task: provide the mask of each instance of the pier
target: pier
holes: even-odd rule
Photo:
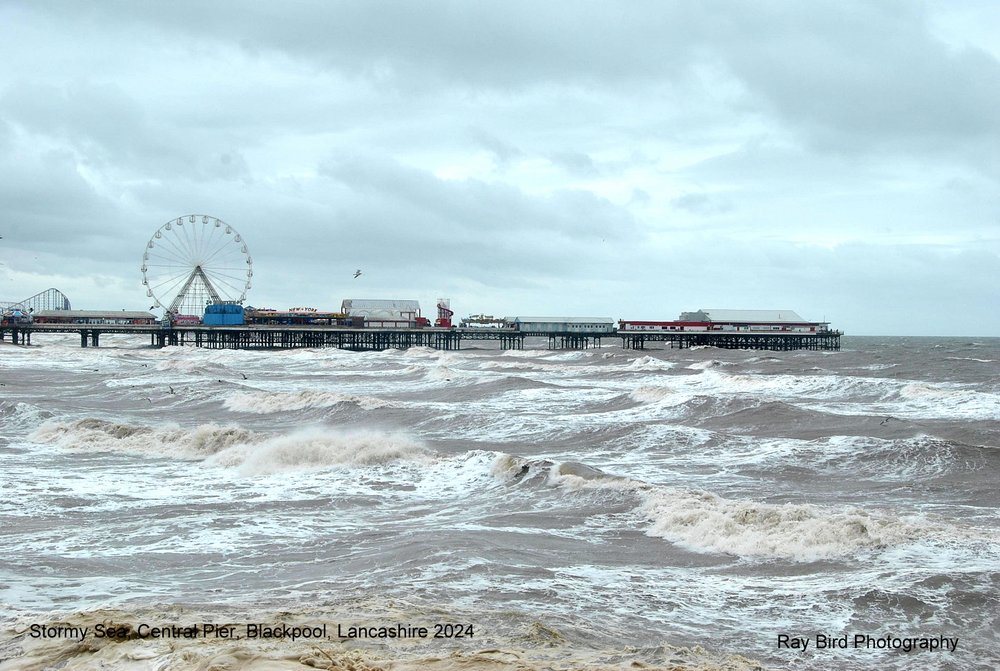
[[[99,347],[102,334],[126,334],[148,336],[152,347],[191,346],[215,349],[251,349],[334,348],[357,351],[379,351],[420,346],[441,350],[460,350],[463,342],[496,341],[500,350],[523,350],[526,338],[545,338],[549,349],[568,349],[575,350],[600,347],[604,338],[620,338],[623,349],[642,350],[659,343],[661,348],[687,348],[698,346],[738,349],[783,351],[796,350],[840,350],[841,331],[827,331],[818,333],[734,332],[729,331],[654,333],[624,331],[594,332],[539,332],[508,329],[458,328],[387,328],[383,329],[316,326],[260,325],[230,326],[210,326],[198,325],[165,327],[161,325],[33,324],[0,327],[0,342],[9,336],[15,345],[32,345],[32,335],[51,333],[77,333],[82,347]]]
[[[839,331],[826,331],[815,333],[798,333],[729,331],[666,333],[651,333],[618,331],[617,335],[622,338],[622,349],[646,349],[646,343],[665,343],[668,348],[688,348],[696,346],[707,346],[725,349],[746,349],[779,351],[802,350],[815,350],[834,351],[840,349],[840,338],[843,334]]]

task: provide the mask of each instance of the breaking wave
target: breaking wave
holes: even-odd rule
[[[659,371],[668,370],[675,367],[676,363],[655,358],[647,355],[638,358],[628,363],[624,368],[639,371]]]
[[[234,445],[252,443],[261,440],[261,436],[245,429],[222,426],[213,423],[203,424],[186,430],[175,425],[163,425],[155,427],[119,423],[95,418],[87,418],[70,422],[51,421],[44,424],[30,434],[29,439],[34,442],[55,445],[67,449],[150,453],[160,456],[178,456],[195,459],[209,456]]]
[[[47,422],[30,435],[30,441],[55,445],[66,449],[118,451],[205,460],[208,465],[238,469],[242,475],[263,474],[292,470],[306,470],[348,465],[352,466],[371,465],[403,460],[429,460],[434,454],[417,441],[402,434],[388,432],[344,430],[333,427],[309,427],[287,434],[271,435],[256,433],[236,427],[205,424],[189,429],[123,424],[92,418],[70,422]]]
[[[729,362],[725,362],[714,359],[692,363],[686,367],[689,369],[694,370],[707,370],[713,368],[728,366],[733,366],[736,364]]]
[[[5,401],[0,403],[0,417],[7,426],[13,428],[24,428],[33,427],[53,417],[52,413],[34,405],[22,402],[9,402]]]
[[[671,541],[698,552],[717,552],[745,557],[778,558],[806,562],[845,556],[864,550],[885,548],[927,535],[926,529],[892,516],[872,513],[855,508],[833,509],[807,504],[771,504],[742,500],[730,500],[705,491],[672,489],[650,493],[640,509],[653,523],[646,533]]]
[[[636,388],[629,393],[629,397],[637,402],[650,403],[655,403],[667,400],[673,401],[673,404],[681,404],[690,398],[690,395],[683,392],[683,391],[664,386],[652,386],[649,385]]]
[[[366,411],[391,406],[389,402],[375,397],[346,394],[336,392],[309,390],[303,390],[296,392],[238,392],[225,399],[224,406],[230,411],[263,414],[294,411],[306,409],[327,408],[343,403],[355,404]]]
[[[259,475],[296,470],[312,470],[340,466],[362,466],[383,464],[398,461],[431,461],[434,454],[421,443],[403,434],[368,431],[345,431],[315,427],[283,435],[274,436],[254,444],[234,445],[213,455],[206,462],[212,465],[235,468],[243,475]]]
[[[868,550],[878,550],[933,536],[935,530],[928,524],[855,508],[835,508],[804,504],[774,504],[725,498],[706,491],[659,486],[605,472],[589,465],[573,462],[531,461],[509,455],[500,455],[493,466],[493,475],[508,483],[533,480],[570,491],[614,490],[635,494],[640,500],[635,512],[650,523],[646,533],[700,553],[719,553],[754,559],[780,559],[802,562],[844,557]]]

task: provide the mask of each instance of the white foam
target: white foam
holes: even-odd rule
[[[669,370],[677,365],[673,362],[667,361],[650,356],[642,356],[630,362],[623,367],[630,370],[643,371]]]
[[[6,426],[10,428],[17,428],[22,429],[34,427],[51,417],[51,413],[35,405],[22,402],[11,403],[7,401],[0,403],[0,416],[3,416],[3,421]]]
[[[685,402],[691,398],[690,394],[672,387],[666,386],[656,386],[648,385],[639,387],[630,392],[629,397],[636,401],[646,403],[660,403],[669,402],[664,405],[678,405]]]
[[[346,394],[328,391],[304,390],[295,392],[268,392],[264,391],[238,392],[225,399],[224,406],[230,411],[262,414],[286,412],[314,408],[328,408],[343,403],[353,403],[366,410],[371,410],[393,405],[387,401],[371,396]]]
[[[425,376],[428,381],[439,382],[450,382],[462,375],[454,369],[444,365],[437,365],[430,368],[426,371]]]
[[[69,422],[53,421],[44,423],[29,436],[29,440],[39,443],[55,445],[67,449],[83,449],[101,451],[121,451],[187,458],[201,458],[237,444],[251,443],[260,440],[259,435],[241,428],[221,426],[213,423],[204,424],[191,428],[182,428],[174,424],[160,425],[153,427],[120,423],[92,418]]]
[[[429,461],[433,455],[423,444],[403,434],[368,431],[346,431],[330,428],[315,427],[272,437],[255,444],[239,444],[220,451],[206,461],[211,465],[236,468],[242,475],[255,475],[297,470],[312,470],[343,466],[360,466],[382,464],[398,461]]]
[[[983,363],[992,363],[997,361],[993,359],[983,359],[971,357],[946,357],[946,359],[952,360],[956,360],[973,361]]]
[[[713,359],[693,363],[687,366],[688,369],[695,370],[706,370],[712,368],[724,366],[732,366],[734,364]]]
[[[1000,416],[1000,394],[975,390],[958,385],[944,383],[930,384],[911,382],[886,381],[888,388],[881,399],[870,402],[848,402],[803,404],[804,407],[833,414],[850,415],[864,415],[881,414],[913,419],[980,420],[993,420]]]
[[[698,552],[719,552],[743,557],[780,558],[798,561],[810,561],[850,555],[863,550],[882,548],[910,541],[926,534],[926,529],[891,515],[870,513],[856,508],[831,508],[805,504],[770,504],[744,500],[730,500],[699,490],[664,489],[649,493],[640,510],[651,520],[648,535],[661,537]]]
[[[772,504],[746,500],[727,499],[706,491],[657,486],[638,480],[612,475],[585,465],[565,462],[555,464],[549,469],[548,482],[570,491],[602,489],[636,493],[642,500],[636,512],[649,520],[648,535],[662,538],[696,552],[729,554],[744,558],[783,559],[803,562],[848,556],[865,551],[883,549],[933,537],[961,536],[962,532],[956,528],[941,529],[921,520],[909,520],[885,513],[877,513],[849,507],[827,507],[808,504]],[[518,462],[498,462],[499,473],[508,477]]]

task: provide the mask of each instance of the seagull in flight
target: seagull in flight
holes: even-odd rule
[[[359,277],[362,273],[363,272],[359,269],[357,269],[354,273],[354,277],[355,279]]]

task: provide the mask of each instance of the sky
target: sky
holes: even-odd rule
[[[1000,335],[1000,4],[991,0],[834,0],[427,1],[423,2],[298,0],[284,2],[83,0],[1,0],[0,13],[0,301],[18,301],[50,287],[61,289],[77,309],[148,309],[140,268],[147,243],[165,223],[186,214],[206,214],[224,221],[246,241],[254,272],[245,303],[261,307],[338,309],[344,298],[417,299],[430,317],[437,298],[449,298],[458,318],[474,313],[668,320],[697,309],[790,309],[855,335]]]

